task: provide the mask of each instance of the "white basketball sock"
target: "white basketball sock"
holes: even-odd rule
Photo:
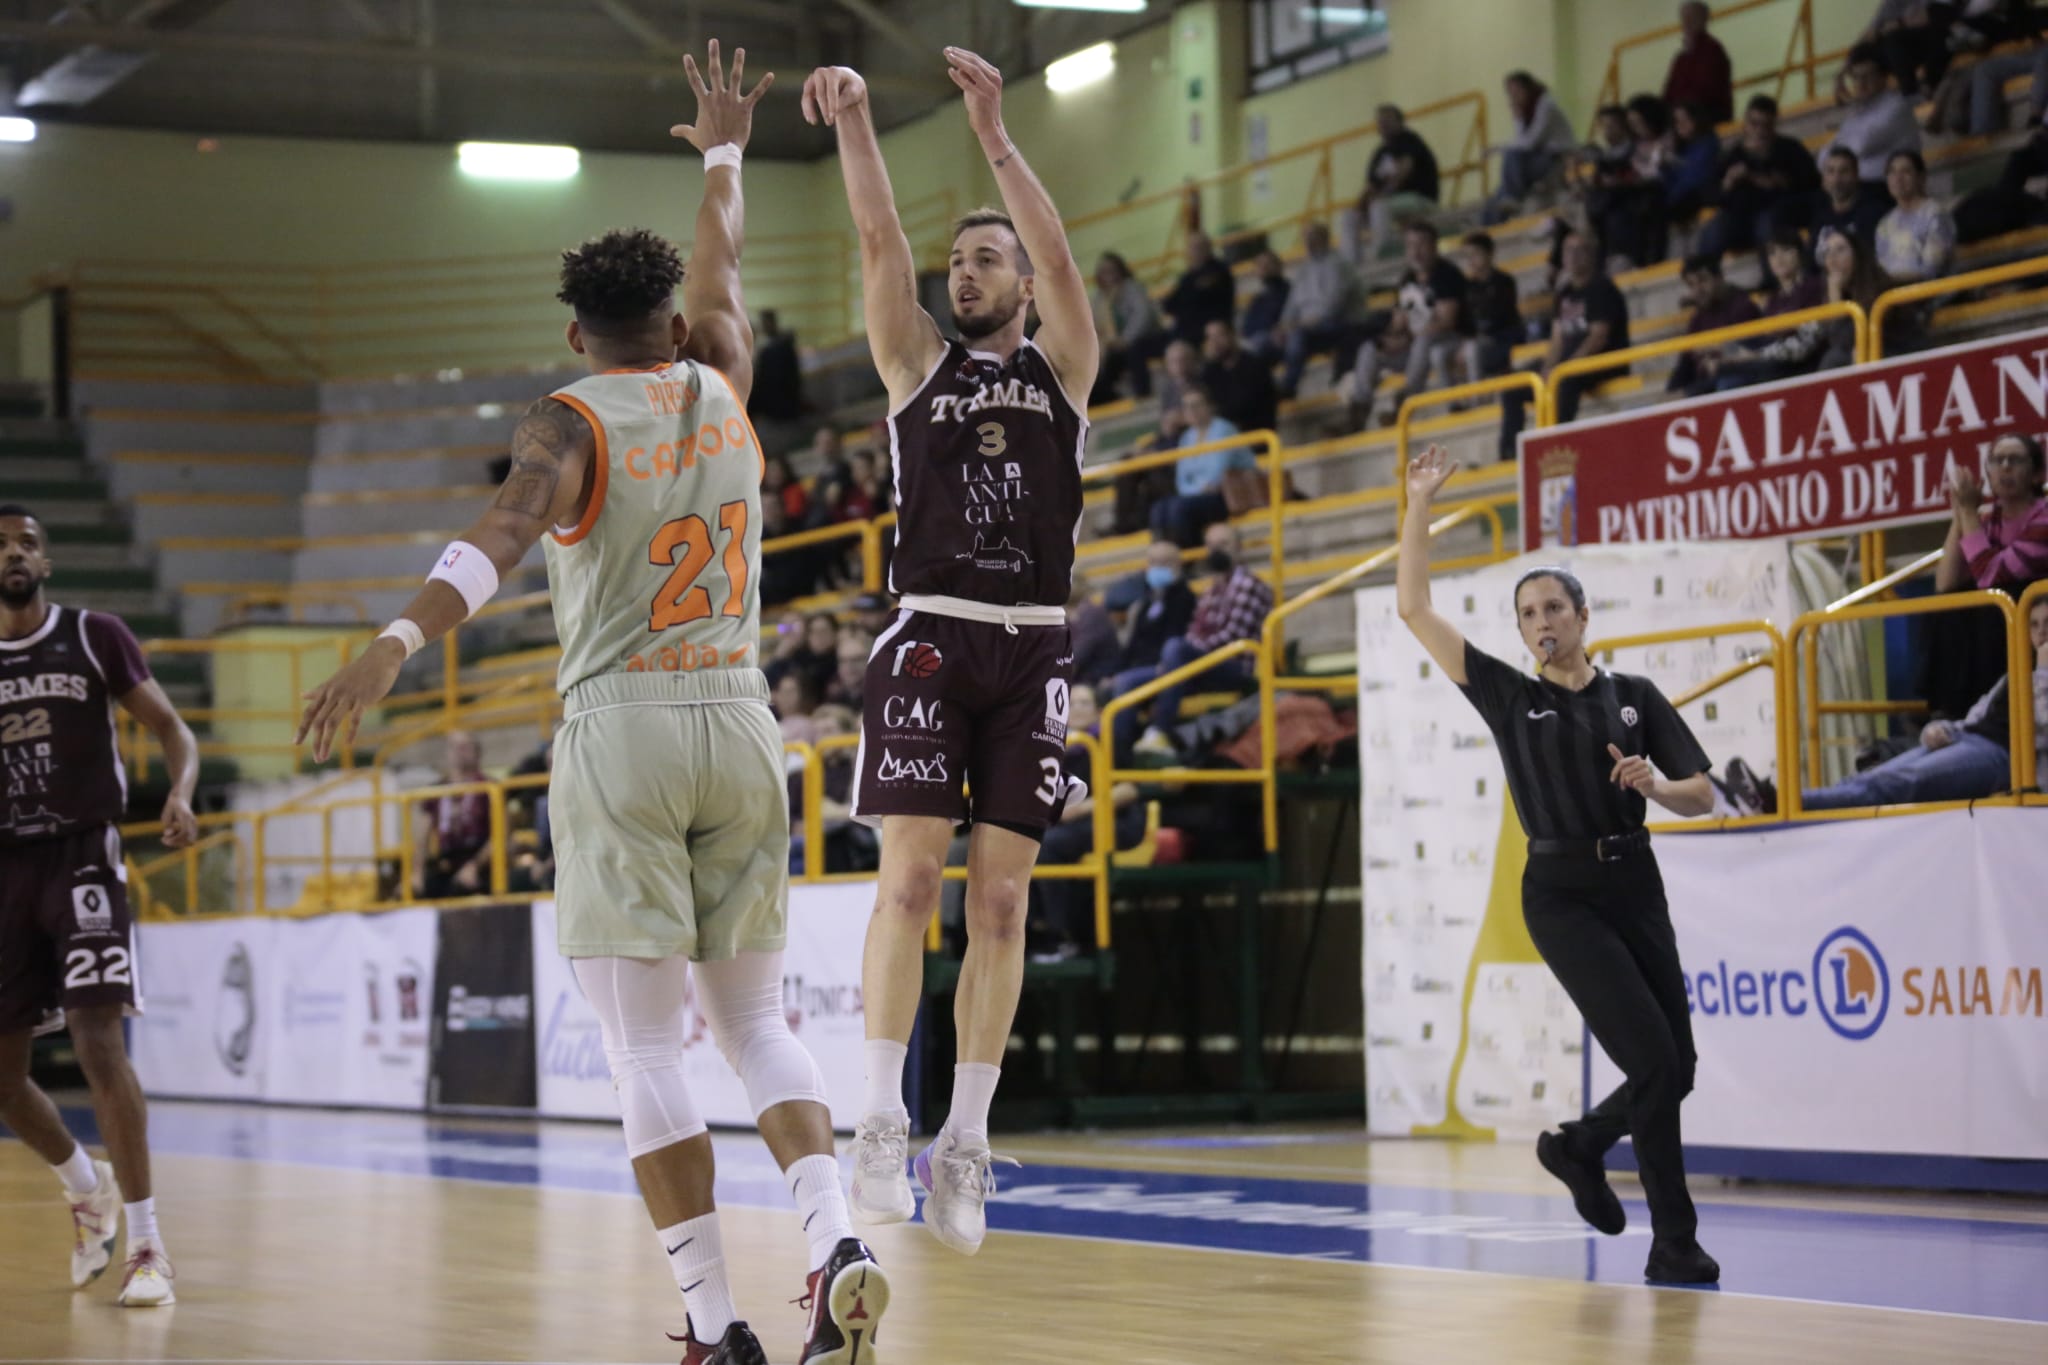
[[[127,1247],[130,1255],[145,1245],[162,1250],[164,1245],[158,1231],[153,1196],[123,1206],[127,1229]]]
[[[71,1155],[63,1162],[52,1167],[68,1195],[75,1199],[91,1194],[98,1188],[98,1177],[92,1157],[82,1146],[75,1145]]]
[[[822,1267],[842,1239],[854,1236],[837,1159],[830,1154],[818,1154],[799,1159],[787,1168],[785,1176],[798,1209],[809,1245],[809,1270],[815,1271]]]
[[[864,1112],[869,1115],[886,1115],[907,1120],[908,1114],[903,1097],[903,1074],[907,1057],[907,1045],[887,1039],[870,1039],[865,1042],[866,1097]]]
[[[1000,1068],[986,1064],[964,1063],[956,1065],[951,1111],[946,1126],[970,1145],[987,1146],[989,1114],[1000,1076]]]
[[[727,1277],[717,1216],[715,1212],[660,1230],[658,1234],[678,1287],[685,1299],[693,1334],[699,1342],[716,1346],[737,1316]]]

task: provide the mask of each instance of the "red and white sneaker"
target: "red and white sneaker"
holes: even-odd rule
[[[123,1307],[149,1307],[170,1305],[177,1301],[171,1284],[176,1274],[168,1258],[156,1246],[145,1245],[131,1253],[127,1261],[123,1283],[116,1302]]]
[[[96,1160],[93,1164],[99,1182],[93,1192],[69,1202],[74,1228],[74,1246],[71,1259],[71,1274],[75,1288],[83,1288],[98,1278],[111,1262],[120,1224],[123,1202],[113,1168],[108,1162]]]
[[[866,1246],[857,1238],[842,1238],[822,1268],[808,1276],[806,1297],[799,1302],[810,1311],[806,1343],[798,1365],[878,1365],[881,1359],[875,1346],[878,1326],[889,1305],[891,1289],[887,1275]]]

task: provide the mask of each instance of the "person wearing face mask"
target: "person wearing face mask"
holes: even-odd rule
[[[1524,642],[1540,664],[1534,676],[1475,647],[1431,604],[1428,543],[1432,500],[1459,466],[1434,444],[1410,465],[1397,571],[1398,613],[1435,663],[1472,703],[1494,736],[1529,854],[1522,882],[1524,916],[1532,941],[1626,1081],[1584,1116],[1537,1140],[1538,1161],[1569,1188],[1580,1216],[1608,1236],[1623,1232],[1627,1217],[1604,1172],[1603,1157],[1624,1135],[1631,1136],[1654,1231],[1644,1277],[1655,1283],[1713,1283],[1720,1269],[1696,1240],[1697,1217],[1685,1183],[1679,1104],[1693,1086],[1695,1063],[1686,981],[1645,819],[1648,800],[1680,815],[1707,815],[1716,803],[1708,758],[1681,717],[1651,680],[1596,669],[1584,649],[1589,616],[1582,584],[1562,567],[1533,568],[1515,587],[1515,612]]]
[[[1184,633],[1167,641],[1156,666],[1126,670],[1112,682],[1116,694],[1177,669],[1232,641],[1258,638],[1275,599],[1271,588],[1243,563],[1241,539],[1235,526],[1219,521],[1206,528],[1204,565],[1213,576]],[[1178,722],[1180,702],[1187,691],[1229,689],[1243,686],[1252,676],[1248,658],[1239,655],[1158,694],[1152,701],[1148,728],[1133,746],[1129,735],[1136,722],[1133,711],[1118,716],[1116,751],[1170,757],[1176,752],[1169,734]]]
[[[1140,573],[1111,586],[1104,603],[1110,610],[1123,612],[1122,646],[1116,672],[1105,686],[1105,698],[1153,676],[1167,643],[1185,632],[1198,604],[1185,578],[1181,549],[1170,540],[1158,539],[1148,546],[1146,566]],[[1124,675],[1136,673],[1135,680]]]

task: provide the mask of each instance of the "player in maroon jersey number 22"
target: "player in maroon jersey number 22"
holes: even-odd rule
[[[133,634],[113,616],[57,606],[43,595],[51,570],[44,529],[26,507],[0,506],[0,811],[0,1121],[55,1170],[71,1205],[74,1224],[72,1283],[81,1289],[107,1269],[123,1216],[128,1226],[126,1269],[117,1302],[134,1308],[172,1303],[173,1272],[156,1225],[143,1095],[124,1048],[123,1013],[141,1013],[142,1001],[118,825],[127,806],[125,771],[115,743],[114,705],[136,717],[161,743],[173,787],[162,811],[164,845],[179,849],[197,838],[191,802],[199,768],[195,739],[150,674]],[[71,1135],[51,1100],[29,1078],[33,1037],[67,1025],[90,1087],[99,1129],[112,1161],[94,1161]]]
[[[968,943],[957,988],[958,1055],[949,1119],[915,1163],[927,1226],[947,1247],[972,1255],[984,1239],[991,1178],[988,1116],[1022,988],[1027,883],[1044,833],[1071,794],[1064,766],[1072,651],[1065,615],[1081,508],[1080,466],[1088,430],[1084,405],[1100,360],[1088,294],[1056,208],[1003,129],[1000,72],[973,53],[949,47],[944,55],[1007,210],[978,209],[956,223],[947,280],[955,334],[949,341],[918,303],[913,255],[898,218],[860,75],[842,66],[814,71],[803,92],[806,118],[833,126],[862,256],[865,321],[872,355],[887,389],[899,522],[889,584],[902,609],[877,639],[863,686],[864,716],[851,815],[882,828],[878,897],[864,953],[867,1095],[855,1142],[854,1217],[873,1223],[903,1222],[916,1208],[906,1171],[909,1123],[901,1092],[905,1054],[922,991],[922,935],[938,904],[944,857],[957,824],[971,824],[966,909]],[[1028,339],[1024,323],[1035,304],[1043,325]]]

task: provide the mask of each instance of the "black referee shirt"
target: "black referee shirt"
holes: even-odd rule
[[[1683,780],[1712,766],[1685,722],[1650,680],[1597,669],[1595,680],[1579,692],[1519,670],[1467,643],[1464,661],[1467,681],[1461,688],[1490,728],[1501,753],[1509,790],[1526,834],[1531,838],[1590,839],[1626,833],[1643,828],[1647,798],[1608,780],[1615,763],[1606,748],[1611,742],[1625,755],[1646,755],[1667,780]]]

